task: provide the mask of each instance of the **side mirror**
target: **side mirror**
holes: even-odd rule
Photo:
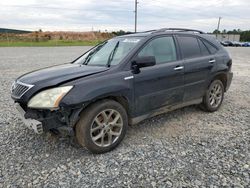
[[[143,57],[137,57],[132,63],[132,71],[135,75],[136,74],[140,73],[140,68],[144,67],[153,66],[156,64],[156,61],[154,56],[145,56]]]
[[[139,68],[151,66],[154,66],[156,63],[155,57],[153,56],[144,56],[142,57],[138,57],[135,59],[135,63],[137,66]]]

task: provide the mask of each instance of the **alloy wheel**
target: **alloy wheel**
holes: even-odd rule
[[[96,116],[93,121],[91,127],[90,132],[92,141],[98,146],[103,147],[107,147],[115,143],[121,134],[123,126],[123,121],[120,113],[113,109],[105,109]]]
[[[223,91],[222,86],[218,83],[216,83],[212,88],[209,93],[209,104],[214,108],[218,107],[220,104],[222,99]]]

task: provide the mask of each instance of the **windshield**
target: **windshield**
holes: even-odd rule
[[[136,37],[129,37],[125,38],[121,37],[123,38],[117,38],[111,39],[99,45],[98,45],[78,59],[73,63],[75,63],[88,65],[105,66],[110,66],[119,64],[122,59],[132,50],[141,39],[142,38]]]

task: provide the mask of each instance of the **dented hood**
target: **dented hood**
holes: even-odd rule
[[[38,85],[43,85],[44,82],[48,86],[57,85],[61,83],[84,77],[90,75],[99,73],[108,70],[108,68],[107,67],[97,66],[89,66],[77,64],[62,64],[64,65],[59,65],[42,69],[25,74],[18,78],[18,80],[22,82],[27,84]]]

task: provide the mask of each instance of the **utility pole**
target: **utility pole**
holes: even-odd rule
[[[217,28],[216,37],[217,40],[218,31],[219,33],[220,22],[222,18],[223,17],[219,17]]]
[[[138,0],[135,0],[135,12],[134,10],[135,16],[135,34],[137,31],[137,10]]]
[[[8,35],[8,31],[5,31],[7,39],[8,47],[10,44],[10,43]]]

